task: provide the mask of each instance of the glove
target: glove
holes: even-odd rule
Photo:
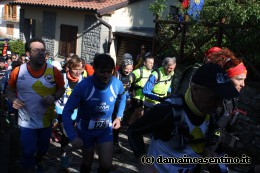
[[[83,141],[78,137],[74,138],[71,142],[72,146],[75,148],[81,148],[83,145]]]

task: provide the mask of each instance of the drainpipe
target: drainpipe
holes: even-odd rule
[[[111,39],[112,32],[112,28],[110,24],[109,24],[105,21],[99,17],[98,18],[98,14],[95,14],[96,19],[98,20],[109,29],[108,41],[108,45],[107,48],[106,53],[110,53],[110,47],[112,43],[112,37]]]

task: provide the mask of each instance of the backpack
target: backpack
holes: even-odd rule
[[[205,142],[205,138],[203,138],[193,139],[193,136],[190,134],[188,125],[185,121],[184,115],[185,115],[184,111],[183,102],[183,98],[182,96],[177,94],[173,94],[170,98],[165,101],[170,101],[172,108],[172,115],[174,118],[174,128],[172,132],[171,133],[172,136],[171,136],[175,142],[173,143],[177,145],[172,146],[177,150],[184,150],[187,144],[192,144],[203,143]]]
[[[138,89],[142,89],[142,87],[136,84],[138,83],[138,82],[142,80],[143,76],[143,68],[141,67],[139,68],[140,72],[140,77],[136,79],[134,74],[132,72],[131,74],[133,79],[131,80],[133,81],[131,86],[130,89],[131,93],[133,90],[137,91]]]
[[[158,76],[158,77],[155,83],[156,84],[163,82],[168,83],[166,82],[172,81],[173,77],[174,76],[170,76],[172,77],[166,80],[161,81],[161,74],[159,70],[160,69],[155,69],[157,70],[153,70],[157,72]]]
[[[139,82],[139,80],[140,82],[143,77],[143,68],[141,67],[139,68],[140,72],[140,77],[137,79],[135,79],[135,75],[133,75],[133,84],[135,84]]]
[[[125,92],[130,90],[132,82],[134,78],[132,73],[131,72],[127,78],[127,80],[123,80],[122,74],[118,71],[116,71],[115,76],[116,78],[120,80],[123,84],[125,91]]]
[[[244,155],[251,157],[251,161],[250,165],[241,164],[229,165],[233,169],[239,171],[247,172],[250,167],[260,163],[260,158],[259,154],[260,146],[260,139],[259,126],[260,122],[254,117],[247,114],[247,113],[236,108],[234,110],[235,99],[233,99],[228,101],[224,101],[224,113],[216,121],[216,123],[212,123],[210,135],[208,137],[208,146],[207,148],[209,153],[205,156],[216,156],[220,154],[218,153],[223,153],[228,154],[229,157],[236,157],[240,158]],[[229,113],[232,108],[232,114]],[[212,118],[217,117],[213,115]]]
[[[180,94],[184,94],[187,90],[189,87],[190,82],[193,75],[196,71],[201,65],[202,64],[195,63],[195,64],[188,66],[183,72],[176,88],[175,93]]]

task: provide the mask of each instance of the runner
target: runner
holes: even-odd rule
[[[146,112],[155,105],[165,100],[171,93],[171,87],[172,79],[174,74],[174,70],[176,66],[176,58],[174,57],[166,57],[163,61],[162,66],[157,70],[153,71],[151,75],[148,80],[144,86],[142,91],[145,96],[144,105],[144,112]]]
[[[25,172],[30,173],[35,171],[35,162],[37,171],[43,171],[42,163],[42,159],[49,147],[49,142],[50,142],[52,122],[54,118],[54,102],[64,94],[64,83],[60,71],[55,67],[45,62],[45,57],[46,47],[44,41],[39,38],[33,38],[27,42],[25,48],[27,56],[30,57],[30,62],[22,64],[20,67],[16,67],[11,73],[6,90],[6,96],[13,103],[13,107],[18,110],[19,119],[18,120],[18,124],[20,127],[20,138],[22,149],[22,165]]]
[[[151,74],[153,68],[154,62],[154,57],[150,54],[152,53],[147,53],[144,57],[144,59],[143,66],[133,71],[133,80],[131,88],[132,97],[134,97],[131,100],[131,108],[133,111],[128,119],[128,123],[131,124],[138,118],[142,116],[143,114],[144,107],[143,102],[145,99],[145,97],[142,91],[143,88],[145,84],[149,78]]]
[[[211,62],[200,67],[193,76],[190,87],[186,92],[184,97],[180,96],[172,95],[172,97],[161,104],[155,106],[129,127],[128,132],[128,139],[136,157],[141,161],[142,156],[146,154],[145,148],[142,137],[143,134],[148,134],[152,133],[153,137],[150,144],[147,156],[152,156],[156,159],[160,156],[164,157],[175,158],[190,157],[201,157],[203,154],[205,143],[205,136],[210,126],[210,113],[212,112],[222,105],[223,99],[229,99],[237,96],[238,92],[228,78],[226,74],[220,66]],[[159,164],[158,162],[154,162],[151,166],[145,166],[143,172],[190,172],[188,171],[201,172],[196,169],[196,164]]]
[[[126,116],[125,115],[130,106],[131,100],[130,88],[133,81],[132,71],[133,69],[133,64],[132,55],[128,53],[126,53],[123,55],[123,59],[121,64],[119,68],[116,72],[115,74],[116,78],[120,80],[123,84],[124,88],[124,92],[126,96],[126,106],[123,119],[125,119]],[[117,154],[121,153],[122,152],[121,148],[119,144],[119,129],[113,129],[113,135],[114,149],[114,153]],[[117,101],[112,118],[113,121],[116,117],[116,114],[118,105],[118,101]]]
[[[113,75],[115,68],[114,60],[107,54],[99,54],[94,59],[93,65],[94,69],[94,74],[81,82],[75,87],[64,108],[62,116],[64,124],[64,127],[73,147],[78,148],[82,147],[83,153],[83,158],[80,170],[81,173],[87,173],[91,171],[91,167],[94,155],[94,148],[96,144],[99,154],[100,166],[98,172],[102,172],[105,173],[110,171],[112,167],[113,149],[113,138],[112,129],[116,129],[120,128],[120,122],[123,115],[126,100],[124,92],[124,88],[121,81],[115,78]],[[75,108],[79,107],[76,122],[77,133],[74,129],[72,123],[71,116]],[[119,103],[117,117],[112,123],[111,119],[115,104],[117,99],[119,99]]]
[[[66,148],[65,148],[68,144],[69,141],[67,136],[64,132],[64,130],[62,118],[62,112],[67,101],[70,95],[77,84],[84,79],[84,77],[82,73],[81,73],[84,68],[83,67],[81,61],[79,57],[74,57],[76,58],[71,59],[67,62],[68,72],[64,73],[63,74],[63,78],[65,83],[64,88],[65,86],[65,92],[63,96],[60,99],[56,101],[55,105],[56,113],[58,117],[58,130],[60,131],[61,135],[60,144],[61,142],[61,169],[65,169],[69,168],[69,160],[66,152]],[[77,114],[78,110],[76,109],[75,109],[71,117],[72,120],[75,121]],[[56,134],[60,134],[58,133],[53,133]],[[56,132],[55,130],[54,128],[54,132]],[[73,125],[75,124],[74,122]]]

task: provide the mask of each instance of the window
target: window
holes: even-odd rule
[[[6,34],[9,35],[13,35],[14,33],[14,25],[12,24],[6,24],[6,29],[7,27]]]
[[[17,7],[18,6],[14,5],[5,4],[4,9],[4,19],[7,20],[14,20],[14,21],[18,20],[17,17]]]
[[[60,55],[65,56],[69,54],[70,53],[76,53],[76,45],[77,37],[78,27],[76,26],[65,25],[61,25],[60,30],[60,38],[59,53]]]

